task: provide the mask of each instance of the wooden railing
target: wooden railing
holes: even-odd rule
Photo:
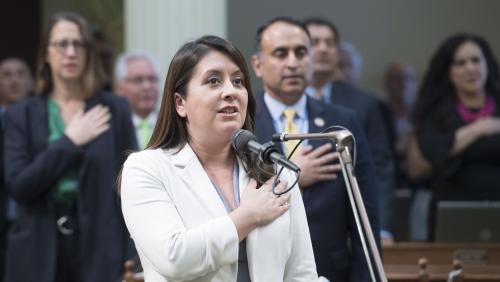
[[[387,277],[390,282],[500,282],[500,244],[445,244],[423,243],[397,243],[392,246],[383,248],[383,262]],[[142,274],[135,271],[136,267],[134,261],[127,261],[125,264],[125,270],[123,282],[143,282],[144,278]]]
[[[398,282],[423,282],[446,281],[457,282],[474,281],[478,282],[483,281],[493,281],[500,282],[500,244],[444,244],[422,243],[398,243],[393,246],[383,248],[383,255],[384,267],[389,281]]]
[[[137,272],[137,266],[135,261],[133,260],[129,260],[124,263],[125,271],[124,273],[122,282],[144,282],[144,277],[143,272]]]

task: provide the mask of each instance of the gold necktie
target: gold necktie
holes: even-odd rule
[[[283,111],[283,114],[285,118],[285,125],[284,129],[285,133],[295,134],[299,133],[298,127],[296,123],[294,121],[296,111],[292,108],[288,108]],[[295,147],[299,140],[289,140],[291,141],[286,141],[284,144],[284,148],[286,156],[290,158],[290,154]]]
[[[323,94],[321,90],[322,89],[315,89],[316,91],[314,95],[315,98],[321,101],[323,101],[324,97],[323,99]]]

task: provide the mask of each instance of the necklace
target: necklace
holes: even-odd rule
[[[473,122],[481,118],[485,117],[490,116],[495,112],[496,108],[496,104],[494,100],[491,96],[487,96],[486,99],[485,103],[482,108],[476,111],[474,111],[468,108],[459,100],[457,100],[456,107],[457,112],[464,122],[468,123]]]

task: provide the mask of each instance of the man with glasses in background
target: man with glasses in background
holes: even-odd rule
[[[123,54],[116,61],[114,74],[115,82],[115,92],[119,95],[125,97],[128,101],[131,107],[133,114],[133,122],[136,130],[136,134],[139,148],[144,149],[148,143],[156,123],[157,115],[156,108],[160,91],[158,82],[159,72],[156,61],[150,54],[140,51],[131,51]]]

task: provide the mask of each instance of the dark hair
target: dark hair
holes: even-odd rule
[[[303,22],[304,26],[308,27],[311,25],[325,26],[329,28],[332,33],[334,37],[335,43],[339,44],[340,40],[340,36],[339,32],[337,28],[332,22],[320,17],[312,17],[305,19]]]
[[[150,149],[165,148],[171,149],[176,148],[180,149],[187,143],[189,138],[185,118],[178,116],[175,105],[175,95],[177,93],[186,99],[188,84],[193,74],[195,68],[202,58],[212,51],[220,52],[226,56],[239,67],[243,75],[244,84],[248,93],[248,101],[246,117],[242,128],[254,132],[255,126],[255,120],[256,102],[251,89],[250,78],[247,66],[243,55],[236,47],[229,42],[219,37],[213,36],[204,36],[194,41],[191,41],[182,46],[174,56],[170,64],[167,75],[158,119],[150,141],[146,148]],[[272,174],[272,168],[264,166],[259,160],[250,154],[238,154],[244,163],[250,176],[256,179],[261,184],[267,180]]]
[[[62,21],[68,21],[77,25],[79,29],[86,51],[86,58],[85,65],[82,76],[82,84],[84,96],[83,98],[87,98],[93,95],[102,88],[103,84],[102,78],[105,77],[103,70],[97,55],[91,29],[85,19],[76,13],[68,12],[63,12],[53,15],[46,30],[43,35],[40,44],[37,58],[36,73],[36,93],[47,94],[53,90],[53,79],[50,67],[46,60],[48,50],[49,42],[53,28],[56,24]]]
[[[421,130],[424,121],[430,119],[440,129],[445,129],[450,126],[450,114],[453,110],[456,98],[456,90],[449,76],[450,70],[453,63],[455,54],[458,48],[465,42],[471,42],[477,45],[481,50],[485,58],[488,71],[485,87],[486,92],[494,98],[498,104],[500,92],[499,84],[500,80],[497,60],[495,58],[488,43],[481,37],[477,35],[464,33],[454,35],[446,39],[438,48],[436,52],[431,59],[430,64],[423,78],[422,84],[419,90],[412,119],[417,131]]]
[[[300,21],[293,18],[283,16],[279,16],[272,19],[267,22],[258,28],[255,38],[254,47],[255,53],[260,53],[261,51],[261,45],[262,35],[267,28],[273,24],[279,22],[287,23],[288,24],[298,27],[304,31],[307,35],[310,40],[310,34],[305,25]]]

